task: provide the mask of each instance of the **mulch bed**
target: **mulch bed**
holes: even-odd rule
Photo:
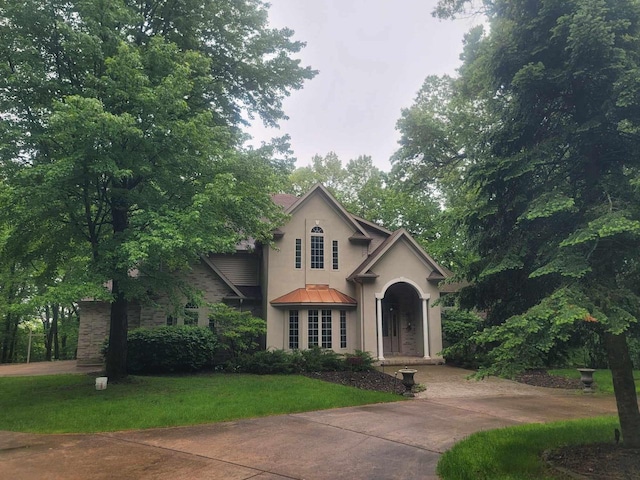
[[[550,388],[571,389],[582,389],[582,384],[579,379],[571,379],[559,376],[552,375],[544,370],[528,370],[519,375],[515,379],[516,381],[530,385]]]
[[[303,374],[307,377],[362,389],[401,394],[404,392],[404,387],[399,380],[389,375],[376,370],[371,371],[357,372],[350,372],[346,371],[340,372],[312,372]]]
[[[609,444],[596,444],[569,446],[545,453],[544,457],[548,464],[561,473],[571,472],[567,477],[600,480],[636,480],[640,478],[640,449],[630,449],[613,443]]]

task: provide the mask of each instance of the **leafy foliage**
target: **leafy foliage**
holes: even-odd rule
[[[178,288],[176,271],[186,267],[202,252],[231,250],[240,238],[251,237],[268,242],[272,225],[282,217],[268,194],[281,186],[275,179],[287,166],[270,156],[285,149],[282,144],[255,149],[243,148],[243,115],[258,115],[271,126],[283,118],[282,98],[316,73],[291,58],[304,44],[292,40],[292,30],[268,28],[267,5],[258,0],[220,1],[187,0],[183,2],[128,0],[99,1],[26,0],[21,2],[3,2],[3,33],[0,37],[0,111],[4,112],[0,134],[0,173],[3,207],[14,213],[9,240],[21,265],[34,258],[58,272],[68,259],[82,259],[79,277],[66,277],[74,285],[91,285],[94,290],[111,281],[111,292],[101,292],[112,301],[110,341],[107,369],[111,377],[123,375],[126,362],[126,303]]]
[[[439,179],[454,171],[459,174],[461,190],[471,201],[459,211],[468,242],[477,254],[466,271],[470,285],[460,294],[461,306],[486,311],[487,328],[473,337],[491,350],[486,372],[509,374],[519,369],[542,364],[586,322],[598,324],[607,349],[608,362],[613,372],[623,437],[631,445],[640,445],[640,421],[626,338],[632,331],[640,312],[640,230],[640,191],[637,187],[640,174],[639,108],[640,48],[640,4],[633,0],[579,0],[536,2],[521,0],[495,0],[487,2],[490,28],[486,34],[480,29],[468,35],[459,78],[454,81],[445,116],[432,109],[427,115],[449,138],[460,139],[449,152],[437,147],[434,159],[444,159]],[[453,16],[473,2],[441,0],[437,14]],[[461,153],[464,158],[456,163],[451,152]],[[437,165],[425,154],[425,167]],[[457,113],[475,111],[475,119]]]
[[[213,323],[214,328],[219,344],[221,350],[225,352],[228,357],[235,358],[244,354],[248,354],[254,352],[259,348],[261,339],[266,333],[266,324],[265,320],[253,316],[249,311],[240,311],[225,304],[219,303],[211,306],[211,312],[208,316]]]
[[[194,372],[213,365],[213,360],[218,344],[214,335],[209,329],[189,326],[164,327],[153,328],[141,328],[130,331],[127,342],[128,354],[127,368],[130,373],[137,374],[167,373],[178,372]]]
[[[357,351],[353,354],[342,356],[330,350],[314,347],[307,350],[297,350],[290,352],[282,350],[265,350],[243,355],[227,363],[227,370],[235,372],[262,374],[285,374],[330,371],[367,371],[373,368],[373,359],[368,352]]]
[[[484,327],[483,320],[475,313],[455,308],[442,311],[442,322],[443,344],[446,346],[440,354],[446,359],[447,364],[456,365],[466,368],[477,368],[486,362],[486,359],[482,349],[475,340],[475,335],[481,331]]]

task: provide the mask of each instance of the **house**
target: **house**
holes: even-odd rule
[[[205,254],[187,275],[187,281],[202,292],[204,301],[210,303],[223,302],[252,312],[267,322],[266,347],[272,349],[306,349],[315,345],[342,353],[352,353],[358,350],[366,351],[385,364],[440,363],[442,344],[440,309],[435,303],[440,295],[438,284],[450,273],[438,265],[403,228],[393,232],[350,213],[319,183],[301,198],[291,195],[276,195],[272,198],[289,216],[288,222],[274,231],[273,246],[252,245],[250,241],[238,245],[235,254]],[[108,334],[109,308],[104,302],[84,301],[80,303],[80,326],[78,346],[78,364],[88,364],[100,361],[99,350]],[[207,308],[186,302],[182,315],[169,315],[168,301],[157,306],[130,305],[129,328],[181,324],[208,325]]]

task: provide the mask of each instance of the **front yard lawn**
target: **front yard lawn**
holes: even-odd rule
[[[544,451],[570,445],[578,445],[588,442],[612,442],[614,428],[618,427],[617,417],[598,417],[594,418],[544,424],[523,425],[475,433],[455,445],[443,454],[437,466],[437,472],[442,480],[540,480],[568,478],[556,471],[549,469],[541,457]],[[638,478],[634,477],[615,476],[616,472],[609,478]]]
[[[95,391],[95,377],[80,375],[66,375],[0,378],[0,430],[42,433],[99,432],[199,424],[273,415],[402,400],[399,395],[364,390],[333,384],[296,375],[247,375],[201,374],[182,376],[131,376],[125,383],[109,384],[107,390]]]

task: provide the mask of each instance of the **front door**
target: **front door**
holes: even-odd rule
[[[396,309],[392,309],[387,311],[382,320],[383,342],[383,350],[385,355],[391,355],[400,353],[400,344],[399,333],[400,329],[399,320],[399,313]]]

